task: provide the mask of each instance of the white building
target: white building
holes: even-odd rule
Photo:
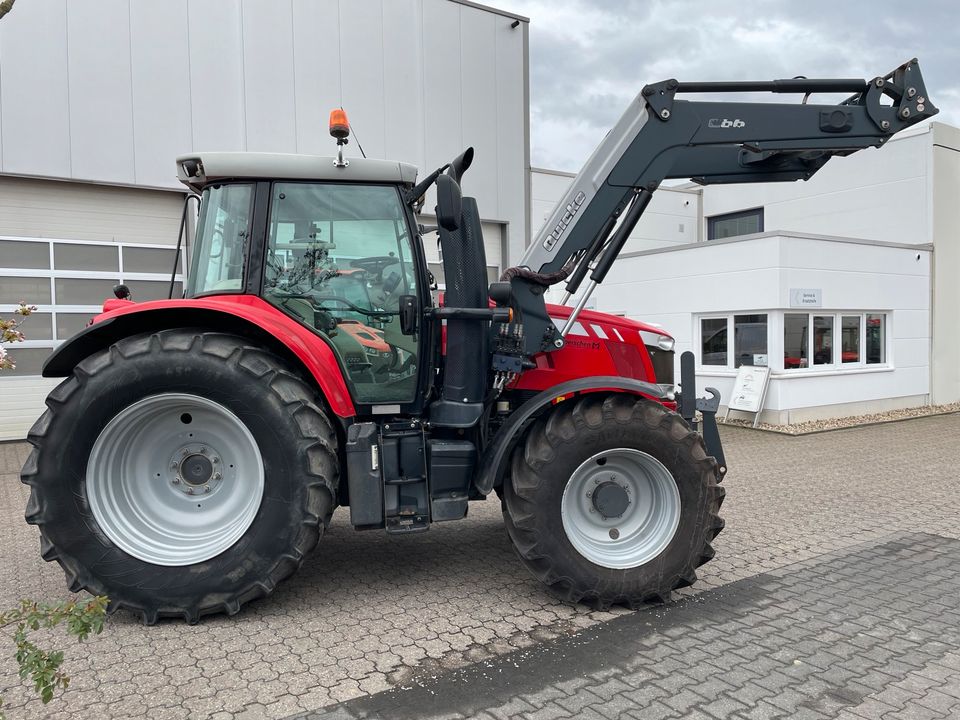
[[[768,365],[772,374],[761,420],[782,423],[960,401],[960,178],[960,130],[937,122],[898,135],[881,149],[865,150],[846,158],[834,158],[808,182],[664,188],[657,193],[620,258],[591,299],[591,307],[661,324],[677,338],[677,351],[694,350],[699,386],[714,385],[728,400],[740,364]],[[533,225],[541,224],[551,199],[559,198],[572,176],[543,171],[533,171]]]
[[[518,256],[529,233],[528,24],[524,18],[461,0],[293,0],[281,4],[267,0],[196,0],[68,2],[64,0],[31,0],[19,3],[0,23],[0,312],[7,314],[21,298],[40,307],[23,327],[30,341],[11,348],[19,367],[0,376],[0,440],[22,438],[43,407],[43,398],[56,382],[37,376],[52,348],[82,328],[119,281],[128,284],[139,301],[167,296],[184,196],[176,177],[174,157],[195,150],[238,150],[334,154],[334,145],[326,130],[329,110],[343,105],[354,129],[347,155],[359,153],[358,141],[368,156],[412,162],[426,173],[473,144],[477,154],[463,190],[479,199],[490,275],[498,275],[508,254]],[[428,260],[440,262],[434,245],[427,243]]]

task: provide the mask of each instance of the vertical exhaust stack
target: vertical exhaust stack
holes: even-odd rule
[[[437,184],[438,200],[437,213],[445,279],[444,306],[448,308],[487,308],[489,304],[484,245],[478,207],[475,198],[460,196],[459,181],[472,161],[474,149],[470,148],[452,162]],[[489,354],[489,329],[487,323],[471,319],[448,318],[446,326],[446,353],[444,367],[442,397],[432,405],[430,414],[432,424],[453,427],[468,427],[473,425],[481,415],[488,386]]]

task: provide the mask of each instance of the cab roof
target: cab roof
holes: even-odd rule
[[[176,161],[179,181],[196,191],[200,191],[207,185],[217,182],[246,179],[307,180],[376,183],[397,183],[411,185],[416,181],[417,168],[411,164],[378,159],[350,158],[347,167],[337,167],[333,157],[297,154],[249,152],[200,152],[179,156]]]

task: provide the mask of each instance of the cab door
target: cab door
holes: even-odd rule
[[[411,233],[408,216],[397,186],[298,182],[274,182],[271,187],[262,297],[327,340],[336,353],[356,404],[372,406],[371,412],[398,412],[420,402],[421,378],[428,376],[423,366],[422,333],[403,334],[400,324],[400,298],[415,295],[420,307],[424,301],[420,278],[424,276],[423,259]]]

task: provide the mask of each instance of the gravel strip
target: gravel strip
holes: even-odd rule
[[[809,421],[794,424],[780,425],[765,423],[759,423],[755,429],[791,435],[803,435],[846,428],[890,422],[922,417],[955,413],[960,412],[960,401],[951,404],[926,406],[893,410],[879,413]],[[744,419],[724,419],[717,417],[718,423],[723,424],[754,429],[752,420]]]

